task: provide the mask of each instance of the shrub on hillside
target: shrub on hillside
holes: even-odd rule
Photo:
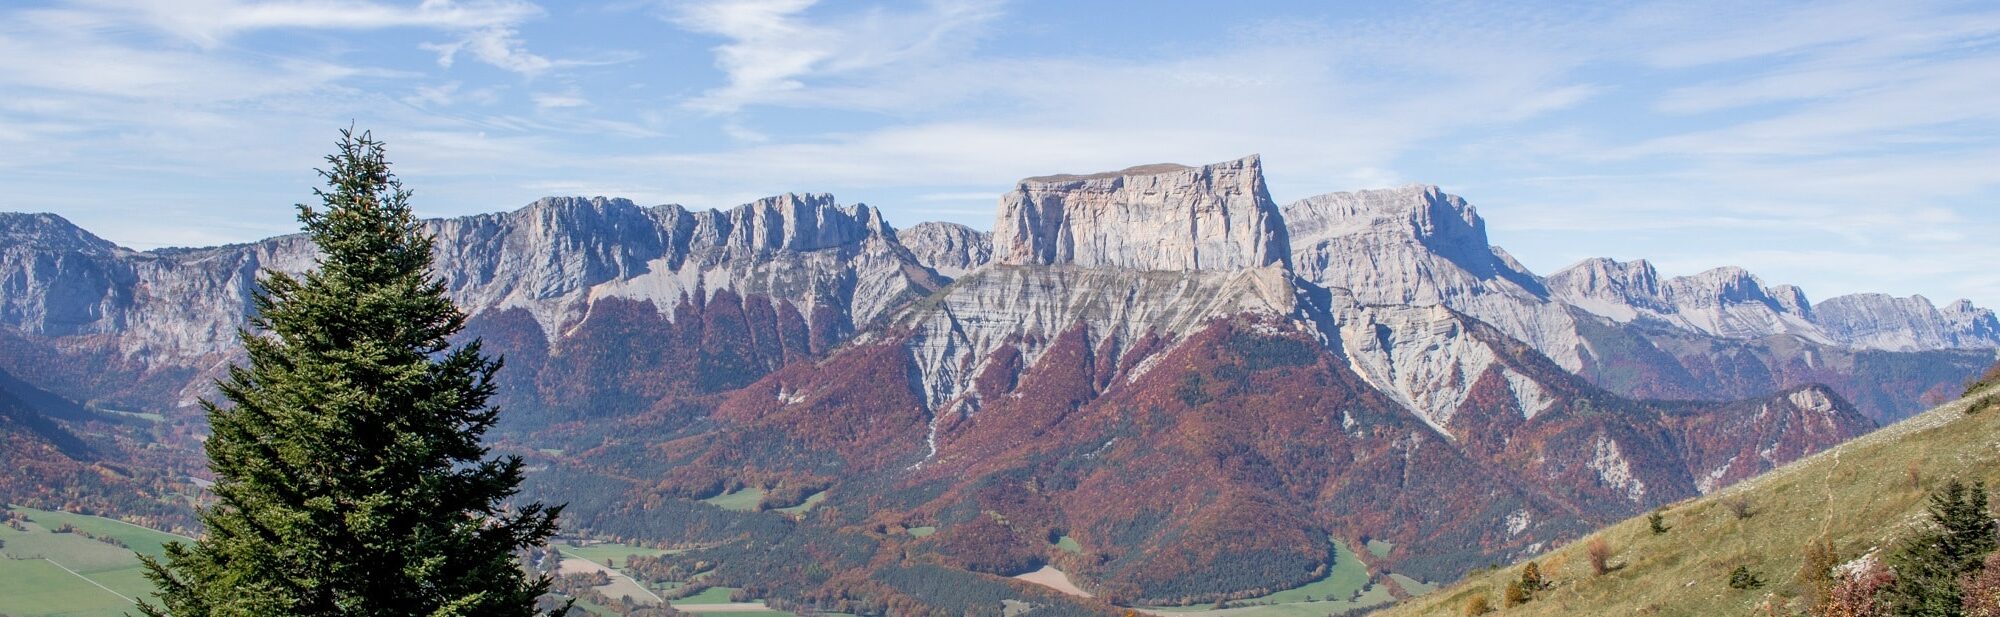
[[[1463,613],[1466,617],[1473,617],[1487,614],[1494,611],[1487,596],[1483,592],[1470,598],[1466,604]]]
[[[1648,522],[1649,528],[1654,535],[1661,535],[1666,533],[1672,528],[1665,524],[1663,511],[1656,510],[1648,514]]]
[[[1834,569],[1838,564],[1838,558],[1830,540],[1824,537],[1808,542],[1804,549],[1801,567],[1793,582],[1803,596],[1807,606],[1816,606],[1822,604],[1829,595],[1836,582]]]
[[[1613,551],[1608,542],[1601,537],[1591,539],[1586,547],[1588,561],[1594,574],[1601,576],[1610,571],[1609,557]]]
[[[1523,569],[1519,584],[1525,589],[1531,592],[1546,590],[1551,586],[1543,576],[1537,562],[1530,562]]]
[[[1724,506],[1733,517],[1739,520],[1751,518],[1755,513],[1754,504],[1748,495],[1738,495],[1723,501]]]
[[[1886,617],[1888,613],[1879,599],[1880,592],[1893,582],[1894,577],[1874,558],[1865,558],[1857,567],[1841,573],[1823,599],[1811,605],[1809,612],[1810,617]]]
[[[1761,576],[1746,566],[1740,565],[1731,572],[1728,583],[1731,588],[1741,590],[1750,590],[1762,588],[1766,583]]]
[[[1962,594],[1961,601],[1964,617],[2000,617],[2000,551],[1987,556],[1980,571],[1966,576],[1961,579]]]
[[[2000,403],[2000,395],[1987,395],[1977,400],[1967,407],[1965,411],[1966,415],[1974,415],[1983,411]]]
[[[2000,363],[1997,363],[1990,367],[1980,376],[1967,385],[1963,395],[1968,396],[1982,388],[1996,383],[2000,383]]]
[[[1517,606],[1532,601],[1536,593],[1548,589],[1550,585],[1542,576],[1538,563],[1530,562],[1523,568],[1520,578],[1508,586],[1504,594],[1505,605],[1509,607]]]

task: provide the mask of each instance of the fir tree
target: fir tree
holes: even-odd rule
[[[480,438],[498,417],[488,402],[500,362],[483,355],[477,341],[454,347],[449,340],[466,322],[431,271],[432,239],[422,231],[408,204],[409,194],[390,171],[381,142],[345,129],[323,175],[322,208],[299,205],[299,218],[321,252],[315,268],[298,277],[267,271],[253,300],[254,314],[241,336],[248,358],[217,385],[228,406],[203,401],[214,435],[206,442],[218,503],[200,513],[207,534],[190,545],[171,544],[162,560],[146,559],[147,576],[158,586],[158,604],[139,607],[150,616],[528,616],[551,584],[547,577],[531,577],[516,563],[516,550],[540,545],[555,532],[560,506],[503,507],[522,481],[522,462],[516,457],[489,459]]]
[[[1932,526],[1911,538],[1890,558],[1890,565],[1897,579],[1886,591],[1886,603],[1893,615],[1912,617],[1957,617],[1962,614],[1960,580],[1965,575],[1977,572],[1983,567],[1982,558],[1993,551],[2000,542],[1995,523],[1987,508],[1987,492],[1983,483],[1965,484],[1954,478],[1930,496],[1929,512]]]

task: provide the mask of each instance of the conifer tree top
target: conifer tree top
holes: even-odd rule
[[[431,272],[431,241],[410,210],[409,193],[391,173],[382,142],[347,129],[328,161],[318,207],[299,205],[299,218],[322,253],[315,268],[298,277],[267,271],[253,299],[252,327],[241,335],[248,361],[217,384],[225,404],[203,401],[214,434],[204,445],[216,478],[216,503],[201,513],[207,534],[192,545],[169,545],[164,561],[147,560],[148,576],[160,587],[159,606],[141,605],[147,615],[380,615],[533,615],[550,581],[528,575],[517,562],[516,551],[543,544],[555,531],[559,510],[534,503],[507,507],[523,479],[518,457],[489,458],[481,438],[497,419],[498,410],[488,405],[500,361],[484,356],[478,341],[452,345],[466,319]]]

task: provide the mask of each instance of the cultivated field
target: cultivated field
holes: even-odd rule
[[[591,542],[577,544],[559,543],[559,549],[566,554],[600,564],[615,567],[623,567],[628,557],[635,555],[650,557],[678,553],[683,551],[661,549],[625,544],[606,542]]]
[[[141,575],[141,567],[134,551],[159,556],[165,543],[186,538],[97,517],[14,507],[10,509],[31,518],[22,531],[0,525],[0,610],[0,614],[16,617],[116,617],[135,611],[134,600],[149,596],[153,586]],[[114,539],[131,548],[124,548],[83,535]],[[65,524],[75,528],[78,533],[54,533]]]
[[[734,511],[752,511],[763,498],[766,493],[761,488],[747,487],[742,489],[702,500],[705,502],[726,509]]]
[[[1231,608],[1216,609],[1211,606],[1165,607],[1147,607],[1140,610],[1158,615],[1174,617],[1320,617],[1366,607],[1384,605],[1394,600],[1385,585],[1370,585],[1367,565],[1360,556],[1336,538],[1334,542],[1336,551],[1335,564],[1325,577],[1301,586],[1252,599],[1231,603]],[[1426,593],[1430,587],[1407,577],[1392,575],[1398,584],[1412,593]]]

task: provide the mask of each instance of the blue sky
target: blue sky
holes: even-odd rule
[[[1114,169],[1150,162],[1204,163],[1260,152],[1279,203],[1323,192],[1424,182],[1467,197],[1487,218],[1493,239],[1544,275],[1585,257],[1650,258],[1670,275],[1741,264],[1771,283],[1799,283],[1815,299],[1862,290],[2000,305],[2000,222],[2000,4],[1923,2],[1642,4],[974,1],[909,3],[629,1],[587,5],[519,0],[396,2],[385,0],[78,0],[0,6],[0,210],[57,212],[114,241],[139,249],[248,240],[295,230],[290,204],[309,199],[318,160],[350,121],[381,136],[425,216],[514,209],[543,195],[601,195],[718,208],[785,191],[827,192],[883,208],[898,226],[940,218],[989,228],[996,198],[1021,176]]]

